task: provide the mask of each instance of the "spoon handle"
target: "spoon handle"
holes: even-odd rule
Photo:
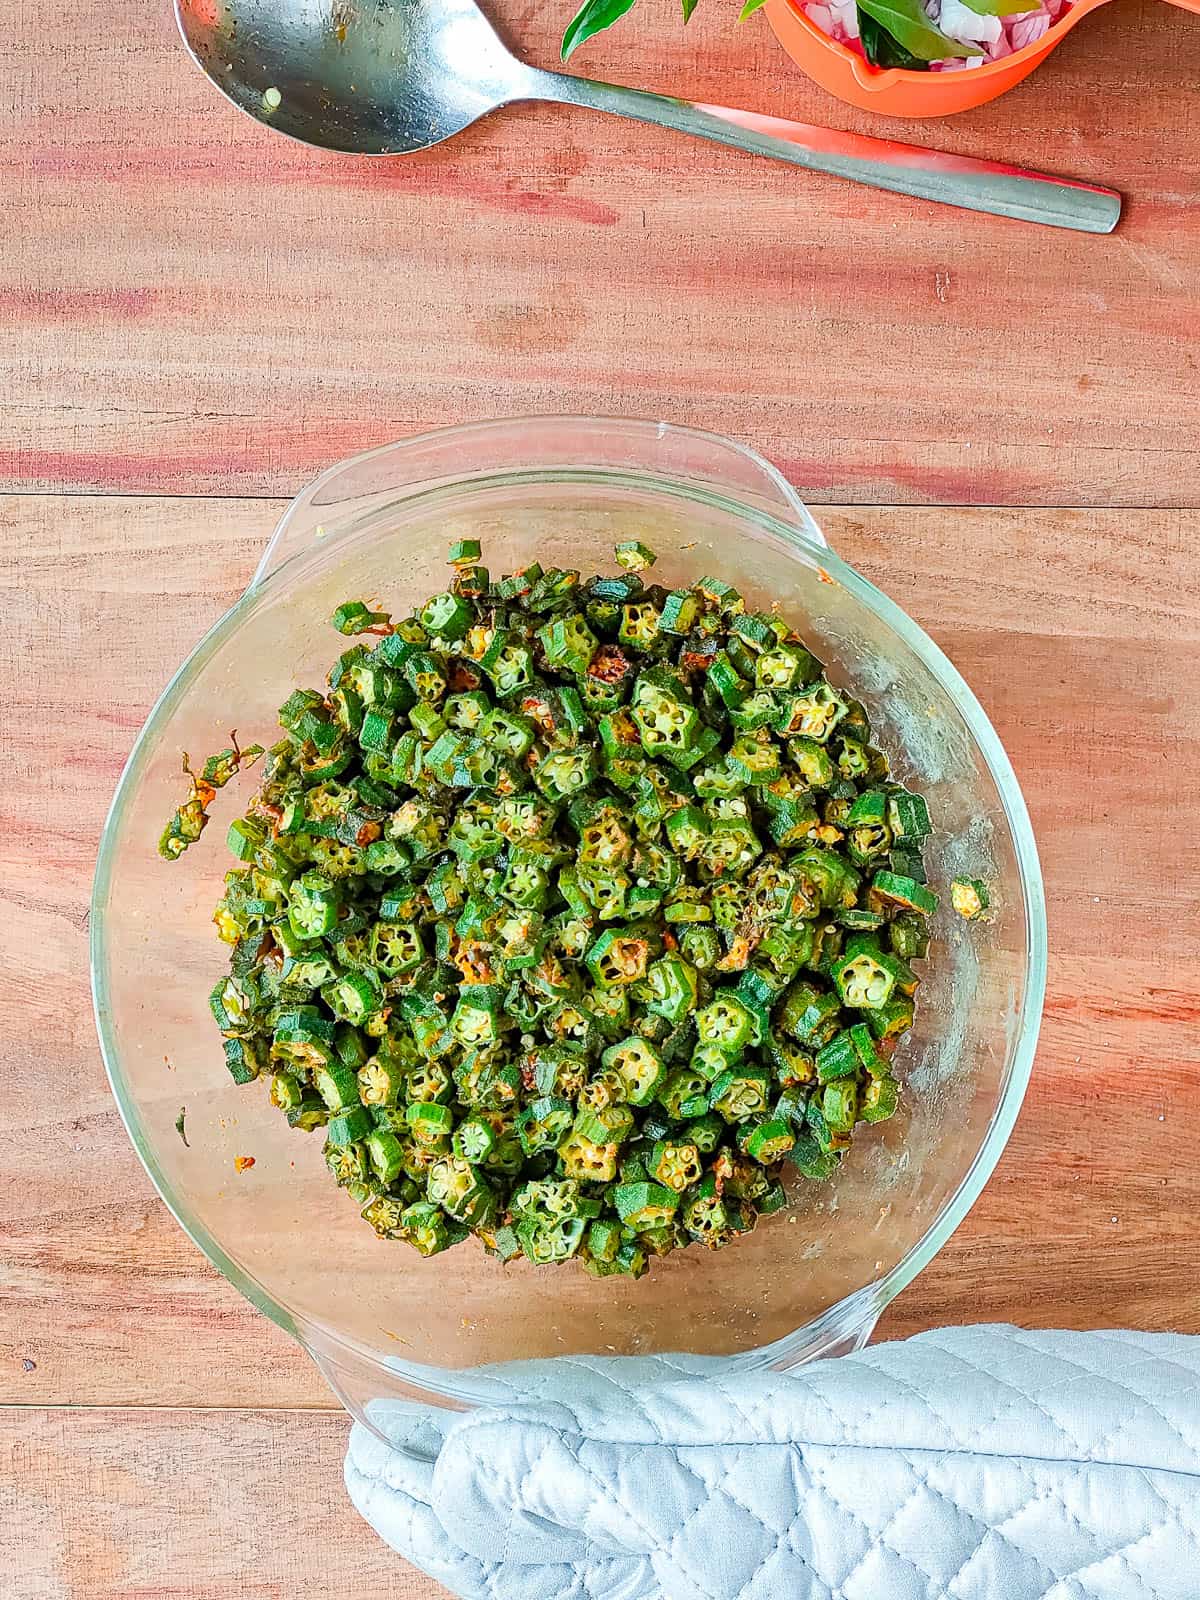
[[[530,97],[587,107],[703,137],[716,142],[879,188],[969,209],[1089,233],[1110,233],[1120,219],[1121,196],[1112,190],[999,163],[946,153],[899,142],[684,100],[559,73],[533,70]]]

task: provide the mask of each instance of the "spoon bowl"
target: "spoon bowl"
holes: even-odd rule
[[[521,94],[526,69],[507,51],[473,0],[410,0],[372,4],[327,0],[176,0],[176,13],[185,42],[197,63],[234,104],[268,126],[304,142],[344,152],[378,155],[411,153],[440,143]]]
[[[194,60],[234,104],[263,123],[300,141],[335,150],[373,155],[408,154],[439,144],[489,112],[515,101],[540,99],[618,114],[868,185],[970,209],[1092,233],[1110,232],[1120,216],[1121,200],[1113,191],[1016,167],[655,94],[526,66],[505,48],[474,0],[175,0],[180,29]]]

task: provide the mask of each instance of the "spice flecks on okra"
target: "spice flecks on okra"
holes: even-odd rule
[[[784,618],[748,609],[735,589],[714,577],[671,592],[646,580],[654,554],[635,542],[618,547],[619,575],[595,577],[535,565],[492,580],[469,539],[451,548],[452,582],[401,621],[358,600],[339,605],[332,624],[355,642],[335,661],[324,687],[296,689],[279,712],[285,737],[267,752],[260,791],[227,836],[235,858],[214,921],[233,954],[210,999],[234,1080],[269,1079],[270,1100],[296,1129],[323,1130],[327,1166],[376,1232],[432,1255],[474,1234],[491,1254],[546,1264],[577,1258],[594,1275],[642,1274],[649,1258],[694,1243],[719,1248],[787,1204],[784,1171],[828,1179],[849,1150],[856,1125],[890,1118],[900,1093],[889,1060],[908,1027],[935,901],[921,863],[931,821],[923,798],[891,781],[862,706],[836,687]]]

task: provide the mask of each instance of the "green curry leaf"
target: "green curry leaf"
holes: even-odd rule
[[[561,57],[565,62],[575,50],[588,39],[615,23],[631,9],[636,0],[585,0],[565,30],[561,45]]]
[[[898,68],[912,70],[928,70],[928,63],[905,49],[871,16],[859,6],[858,17],[861,44],[867,60],[871,65],[884,69]]]
[[[921,61],[928,62],[949,58],[965,58],[979,56],[982,52],[974,46],[961,43],[942,33],[928,18],[919,0],[858,0],[860,11],[866,12],[903,48]]]

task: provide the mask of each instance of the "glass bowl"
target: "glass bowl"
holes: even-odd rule
[[[1026,807],[1000,741],[961,676],[918,626],[828,548],[816,524],[780,474],[754,453],[713,436],[646,421],[534,418],[444,430],[371,452],[326,471],[287,509],[246,592],[187,657],[153,709],[122,774],[100,846],[91,918],[94,1005],[103,1055],[128,1132],[161,1196],[195,1243],[250,1301],[303,1343],[352,1413],[365,1420],[371,1401],[398,1397],[465,1406],[487,1398],[489,1365],[563,1355],[686,1352],[749,1367],[783,1367],[863,1345],[885,1305],[927,1264],[974,1202],[1007,1141],[1031,1070],[1043,996],[1047,940],[1041,879]],[[294,687],[320,682],[339,645],[326,620],[344,597],[377,598],[399,613],[444,584],[447,540],[476,536],[494,574],[531,561],[611,571],[613,542],[638,536],[658,551],[655,579],[674,586],[709,572],[734,583],[754,606],[777,602],[839,681],[864,702],[898,776],[927,793],[937,827],[928,855],[935,888],[964,872],[994,885],[993,920],[967,926],[942,901],[915,1029],[896,1055],[906,1094],[894,1121],[858,1130],[850,1160],[829,1185],[794,1178],[795,1203],[723,1251],[681,1250],[636,1281],[492,1260],[472,1243],[428,1260],[374,1235],[324,1169],[321,1137],[289,1131],[259,1085],[238,1089],[228,1077],[206,999],[226,960],[210,920],[228,862],[220,819],[178,863],[162,862],[155,842],[181,795],[180,751],[200,756],[225,744],[229,732],[271,743],[276,709]],[[250,797],[252,773],[216,802],[228,818]],[[174,1128],[181,1102],[187,1106],[188,1148]],[[235,1172],[238,1155],[254,1156],[253,1168]]]

